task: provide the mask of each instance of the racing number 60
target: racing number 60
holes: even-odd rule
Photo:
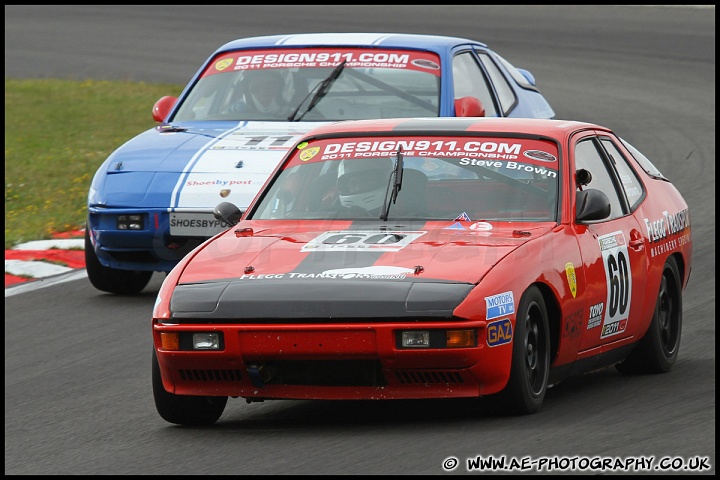
[[[627,258],[623,251],[618,251],[617,255],[609,254],[606,260],[606,269],[608,273],[609,297],[609,314],[612,319],[618,314],[622,316],[626,313],[628,305],[629,291],[629,284],[628,265]]]
[[[373,234],[369,236],[360,234],[350,233],[345,233],[343,234],[331,236],[325,239],[323,243],[339,245],[344,244],[362,243],[366,244],[379,245],[391,244],[400,242],[405,238],[403,235],[395,234]]]

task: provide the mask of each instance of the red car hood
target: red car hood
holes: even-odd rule
[[[414,281],[419,279],[447,282],[476,283],[501,259],[524,243],[549,231],[555,223],[536,224],[465,222],[424,222],[394,226],[390,224],[369,222],[245,221],[221,235],[197,252],[180,277],[179,283],[192,283],[228,280],[250,280],[256,282],[262,280],[325,278],[381,279],[387,275],[388,279]]]
[[[274,318],[291,321],[348,318],[385,318],[413,317],[451,318],[455,309],[489,270],[513,250],[550,230],[556,224],[490,224],[482,222],[424,222],[402,225],[375,222],[244,221],[208,242],[177,267],[183,270],[171,295],[170,308],[173,319],[179,323],[238,321],[269,321]]]

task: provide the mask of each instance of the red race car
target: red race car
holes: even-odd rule
[[[166,276],[153,311],[153,395],[158,412],[167,422],[187,425],[212,424],[221,417],[229,397],[241,397],[250,402],[272,399],[408,399],[488,396],[513,413],[526,414],[540,410],[548,387],[569,376],[613,365],[624,374],[668,372],[676,361],[681,339],[682,296],[691,272],[692,245],[689,207],[672,183],[640,152],[607,128],[589,123],[542,119],[474,118],[409,118],[353,121],[324,125],[299,138],[245,213],[225,201],[216,207],[215,216],[233,226],[194,249]]]

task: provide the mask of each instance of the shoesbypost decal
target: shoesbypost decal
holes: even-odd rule
[[[211,140],[196,152],[185,166],[173,190],[171,199],[170,210],[206,208],[210,213],[220,198],[224,198],[242,208],[246,208],[286,153],[303,133],[312,128],[308,126],[294,126],[290,128],[273,129],[269,122],[245,122],[238,126],[223,132]]]

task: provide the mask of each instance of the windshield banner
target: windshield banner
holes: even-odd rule
[[[471,163],[486,166],[500,166],[493,163],[500,161],[514,161],[541,166],[550,170],[558,170],[557,146],[552,142],[534,139],[479,137],[405,137],[333,139],[298,144],[297,153],[289,166],[315,161],[394,156],[399,151],[408,157],[456,158],[459,165]]]
[[[315,48],[307,49],[246,50],[227,53],[220,56],[210,64],[204,73],[203,77],[215,74],[246,70],[268,69],[275,68],[323,68],[334,67],[347,60],[345,68],[382,68],[403,70],[403,69],[423,71],[439,76],[440,72],[439,58],[435,54],[426,52],[407,50],[389,50],[346,48]]]

